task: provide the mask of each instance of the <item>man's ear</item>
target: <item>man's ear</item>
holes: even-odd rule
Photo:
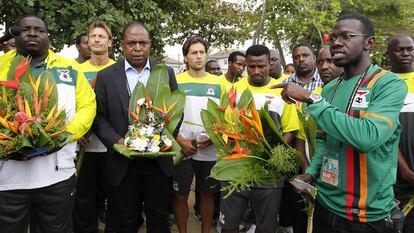
[[[369,38],[365,40],[365,44],[364,49],[365,50],[371,51],[375,45],[376,40],[374,36],[373,36],[369,37]]]

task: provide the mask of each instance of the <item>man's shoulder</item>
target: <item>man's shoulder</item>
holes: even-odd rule
[[[124,62],[123,60],[119,60],[113,64],[106,67],[99,71],[98,74],[101,76],[107,75],[115,72],[119,72],[119,70],[123,70],[124,69],[120,69],[124,66]]]
[[[381,68],[378,69],[380,69],[380,73],[377,74],[378,77],[377,80],[374,76],[373,81],[376,83],[372,84],[378,87],[379,86],[386,86],[383,88],[385,88],[392,83],[396,83],[396,85],[404,85],[405,82],[404,81],[399,75],[390,71],[385,70]]]

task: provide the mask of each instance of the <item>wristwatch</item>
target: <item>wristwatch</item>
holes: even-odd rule
[[[308,105],[319,102],[322,100],[322,96],[319,94],[311,93],[308,100],[307,99],[307,103]]]

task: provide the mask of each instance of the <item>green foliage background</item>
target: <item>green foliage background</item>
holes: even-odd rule
[[[260,30],[259,43],[270,42],[283,55],[283,48],[289,49],[299,42],[308,42],[318,49],[323,46],[321,36],[329,32],[338,15],[345,13],[354,12],[368,15],[373,21],[376,27],[377,45],[373,55],[378,64],[386,62],[386,56],[385,52],[386,42],[391,36],[402,33],[414,34],[414,0],[277,0],[241,1],[236,4],[221,0],[205,0],[201,1],[193,0],[99,0],[0,0],[0,22],[5,22],[7,27],[11,26],[17,19],[25,14],[38,14],[47,24],[49,29],[51,43],[56,50],[62,49],[65,44],[74,44],[76,37],[85,31],[91,22],[97,20],[103,20],[109,24],[114,35],[114,42],[115,54],[120,52],[119,46],[122,28],[128,22],[132,20],[138,20],[146,24],[152,33],[152,53],[158,58],[162,57],[164,45],[182,44],[187,37],[196,34],[208,39],[211,45],[217,48],[226,48],[243,43],[247,40],[253,39],[255,30]],[[265,4],[264,17],[261,24],[262,8]]]

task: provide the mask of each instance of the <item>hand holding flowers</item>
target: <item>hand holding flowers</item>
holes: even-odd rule
[[[114,146],[114,150],[129,158],[138,157],[143,157],[154,158],[160,156],[174,156],[181,148],[173,137],[173,133],[182,116],[184,107],[185,93],[181,90],[170,91],[168,73],[166,67],[162,65],[156,65],[152,70],[146,88],[140,83],[135,87],[131,97],[128,111],[130,124],[124,139],[120,139]]]

